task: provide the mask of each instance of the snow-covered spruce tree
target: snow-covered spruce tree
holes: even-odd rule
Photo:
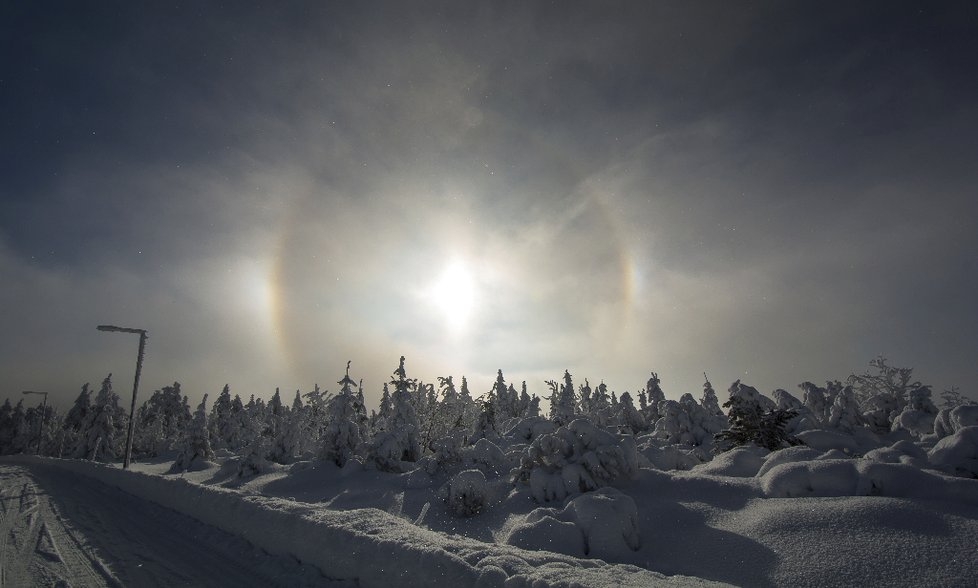
[[[853,432],[857,428],[864,426],[866,422],[860,410],[851,386],[845,386],[836,396],[830,411],[829,426],[843,431],[849,433]]]
[[[820,387],[809,381],[805,381],[798,385],[803,391],[803,403],[816,421],[820,424],[824,425],[828,423],[830,415],[831,403],[829,403],[825,396],[826,389]]]
[[[647,423],[643,415],[635,408],[630,393],[626,392],[622,394],[619,404],[620,404],[619,412],[621,425],[626,428],[629,433],[636,434],[641,433],[647,429]]]
[[[407,378],[404,363],[405,358],[401,356],[398,369],[394,371],[394,377],[391,381],[394,391],[392,397],[392,410],[386,426],[386,430],[377,432],[372,438],[368,450],[368,459],[380,469],[386,471],[401,471],[403,462],[415,462],[421,457],[422,451],[418,433],[419,423],[412,401],[412,392],[416,384],[415,380]]]
[[[702,406],[709,414],[717,416],[725,417],[725,415],[721,408],[715,391],[705,372],[704,373],[705,382],[703,386],[703,393],[700,402]]]
[[[683,406],[678,402],[670,399],[666,399],[659,402],[655,412],[659,417],[653,429],[653,435],[667,444],[678,445],[696,445],[696,440],[692,433],[693,426],[689,416]]]
[[[663,391],[661,387],[661,382],[657,373],[653,371],[645,386],[648,408],[648,413],[644,415],[649,425],[654,427],[658,420],[662,415],[658,413],[659,404],[666,399]]]
[[[237,451],[244,447],[248,444],[245,434],[245,429],[244,424],[247,414],[243,403],[241,400],[240,395],[236,394],[231,402],[231,410],[226,439],[228,450]]]
[[[328,422],[321,441],[321,458],[332,462],[341,467],[360,452],[362,443],[361,430],[357,423],[358,417],[355,405],[354,383],[349,374],[350,361],[348,362],[346,374],[338,383],[341,387],[340,392],[332,398],[327,406]]]
[[[696,401],[692,394],[686,393],[681,397],[679,403],[688,418],[689,424],[689,433],[694,447],[708,447],[712,446],[716,434],[725,429],[728,423],[725,415],[714,415],[705,407]]]
[[[551,389],[551,397],[549,398],[551,402],[550,417],[558,427],[568,424],[575,418],[576,398],[572,377],[567,369],[563,377],[564,383],[558,386],[555,381],[549,381],[547,382]]]
[[[26,418],[26,412],[23,405],[23,400],[20,399],[9,414],[3,436],[3,441],[5,445],[3,453],[8,454],[18,454],[26,452],[29,446],[28,424]]]
[[[13,408],[8,397],[0,408],[0,455],[5,455],[10,453],[11,442],[13,438],[14,432],[13,417],[12,419]]]
[[[119,404],[119,397],[112,391],[111,380],[111,373],[103,381],[100,391],[96,396],[79,437],[79,442],[73,453],[75,457],[97,461],[113,461],[125,449],[120,446],[124,441],[124,413]]]
[[[210,429],[210,436],[213,446],[219,448],[229,448],[229,437],[230,437],[232,402],[229,385],[226,383],[221,392],[213,404],[208,421],[208,425]]]
[[[70,457],[78,443],[79,436],[91,407],[91,395],[89,384],[87,383],[82,386],[81,392],[66,415],[62,424],[63,430],[61,437],[61,445],[58,456]]]
[[[207,396],[206,393],[195,411],[188,429],[185,434],[180,451],[172,467],[172,472],[181,472],[190,470],[202,465],[203,463],[214,459],[214,453],[211,447],[206,407]]]
[[[613,425],[614,416],[612,407],[606,385],[603,381],[594,389],[590,402],[590,413],[586,415],[594,424],[600,427],[607,427]]]
[[[785,427],[786,423],[798,414],[792,410],[783,410],[772,407],[766,408],[752,399],[750,395],[732,395],[723,406],[729,408],[728,418],[730,423],[729,428],[716,434],[716,450],[722,452],[736,447],[753,443],[758,446],[773,451],[801,443],[786,432]]]
[[[77,432],[81,429],[86,420],[91,408],[91,395],[88,383],[85,383],[82,388],[72,407],[65,416],[64,427]]]
[[[482,410],[474,427],[469,437],[469,443],[472,444],[481,439],[487,439],[494,442],[498,441],[500,436],[497,427],[496,404],[490,400],[482,402]]]
[[[904,430],[908,431],[917,438],[933,433],[935,420],[939,411],[931,399],[932,394],[930,386],[923,386],[909,392],[909,402],[902,412],[894,418],[891,431]]]
[[[172,386],[167,386],[155,391],[140,409],[137,424],[137,438],[133,441],[138,454],[154,456],[177,447],[184,435],[191,418],[188,401],[182,394],[179,382],[174,382]]]
[[[577,493],[590,491],[607,485],[618,479],[631,477],[638,468],[636,447],[632,435],[620,437],[597,427],[586,419],[582,418],[573,421],[551,433],[540,435],[523,452],[514,482],[527,484],[534,499],[538,502],[560,500]]]

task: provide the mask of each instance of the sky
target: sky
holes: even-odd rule
[[[22,390],[48,391],[54,404],[66,408],[86,381],[96,385],[111,371],[116,392],[129,402],[138,336],[95,331],[101,323],[148,330],[140,397],[177,380],[193,402],[228,385],[244,399],[336,387],[349,360],[372,406],[403,354],[409,376],[433,383],[438,375],[466,376],[474,397],[488,390],[499,368],[509,382],[542,396],[562,372],[634,394],[655,370],[668,397],[700,393],[704,370],[719,391],[738,378],[766,393],[860,373],[881,353],[939,391],[954,385],[975,399],[978,361],[978,198],[978,6],[970,2],[556,2],[288,2],[4,2],[0,22],[0,395],[18,399]]]

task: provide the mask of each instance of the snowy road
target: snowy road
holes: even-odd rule
[[[152,503],[140,499],[92,479],[42,464],[0,463],[0,586],[286,586],[334,585],[315,568],[286,557],[271,556],[244,540]]]

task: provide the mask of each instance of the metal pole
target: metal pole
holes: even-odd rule
[[[144,357],[145,345],[147,337],[146,332],[142,331],[140,334],[140,340],[137,359],[136,369],[134,379],[132,398],[127,431],[126,449],[124,458],[123,469],[128,469],[130,464],[133,440],[134,424],[134,414],[142,364]]]
[[[44,425],[44,421],[46,414],[46,404],[47,392],[44,392],[43,394],[41,414],[39,430],[37,445],[37,455],[41,455],[41,448],[43,437]]]
[[[134,423],[134,415],[138,389],[147,336],[146,330],[140,329],[121,327],[110,325],[99,325],[96,330],[110,332],[122,332],[139,334],[140,338],[135,375],[134,380],[131,406],[127,431],[126,447],[123,466],[123,469],[128,469],[130,464],[133,439]]]

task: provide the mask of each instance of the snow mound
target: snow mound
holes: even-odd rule
[[[974,478],[978,478],[978,426],[971,426],[960,429],[952,435],[941,439],[930,451],[928,456],[931,463],[944,471],[957,475]]]
[[[594,492],[579,496],[569,501],[563,509],[539,508],[528,514],[524,522],[514,529],[507,540],[508,544],[532,550],[549,549],[576,556],[594,557],[612,561],[626,559],[630,552],[638,551],[641,547],[637,508],[633,500],[628,496],[613,488],[603,488]]]
[[[949,478],[905,464],[881,463],[866,459],[827,459],[815,461],[786,463],[776,466],[760,478],[763,494],[768,498],[862,496],[883,496],[903,498],[933,499],[978,504],[978,481]]]
[[[860,445],[853,435],[849,435],[834,431],[818,429],[800,432],[795,436],[807,446],[822,452],[835,449],[845,452],[847,454],[856,454],[860,453]]]
[[[793,446],[770,453],[765,459],[763,464],[756,473],[758,477],[762,476],[776,466],[786,463],[809,461],[819,458],[821,454],[817,450],[804,446]]]
[[[695,473],[721,476],[744,477],[754,477],[763,465],[766,457],[770,452],[766,449],[751,445],[735,448],[718,455],[711,461],[696,466],[691,470]]]
[[[928,467],[928,455],[919,445],[907,440],[901,440],[891,446],[872,450],[865,455],[866,459],[883,463],[902,463],[912,465],[919,467]]]
[[[336,511],[317,505],[257,495],[243,495],[235,491],[195,484],[183,478],[167,477],[125,470],[84,461],[31,458],[92,478],[244,538],[270,554],[287,555],[319,568],[328,578],[355,579],[360,587],[419,586],[437,584],[456,586],[547,588],[551,586],[715,586],[719,584],[687,576],[668,576],[630,565],[614,564],[592,559],[580,559],[546,551],[528,551],[511,545],[486,543],[469,538],[430,531],[375,508]],[[592,529],[592,540],[600,551],[609,540]],[[582,516],[600,509],[581,507]],[[604,509],[614,514],[625,505]]]

